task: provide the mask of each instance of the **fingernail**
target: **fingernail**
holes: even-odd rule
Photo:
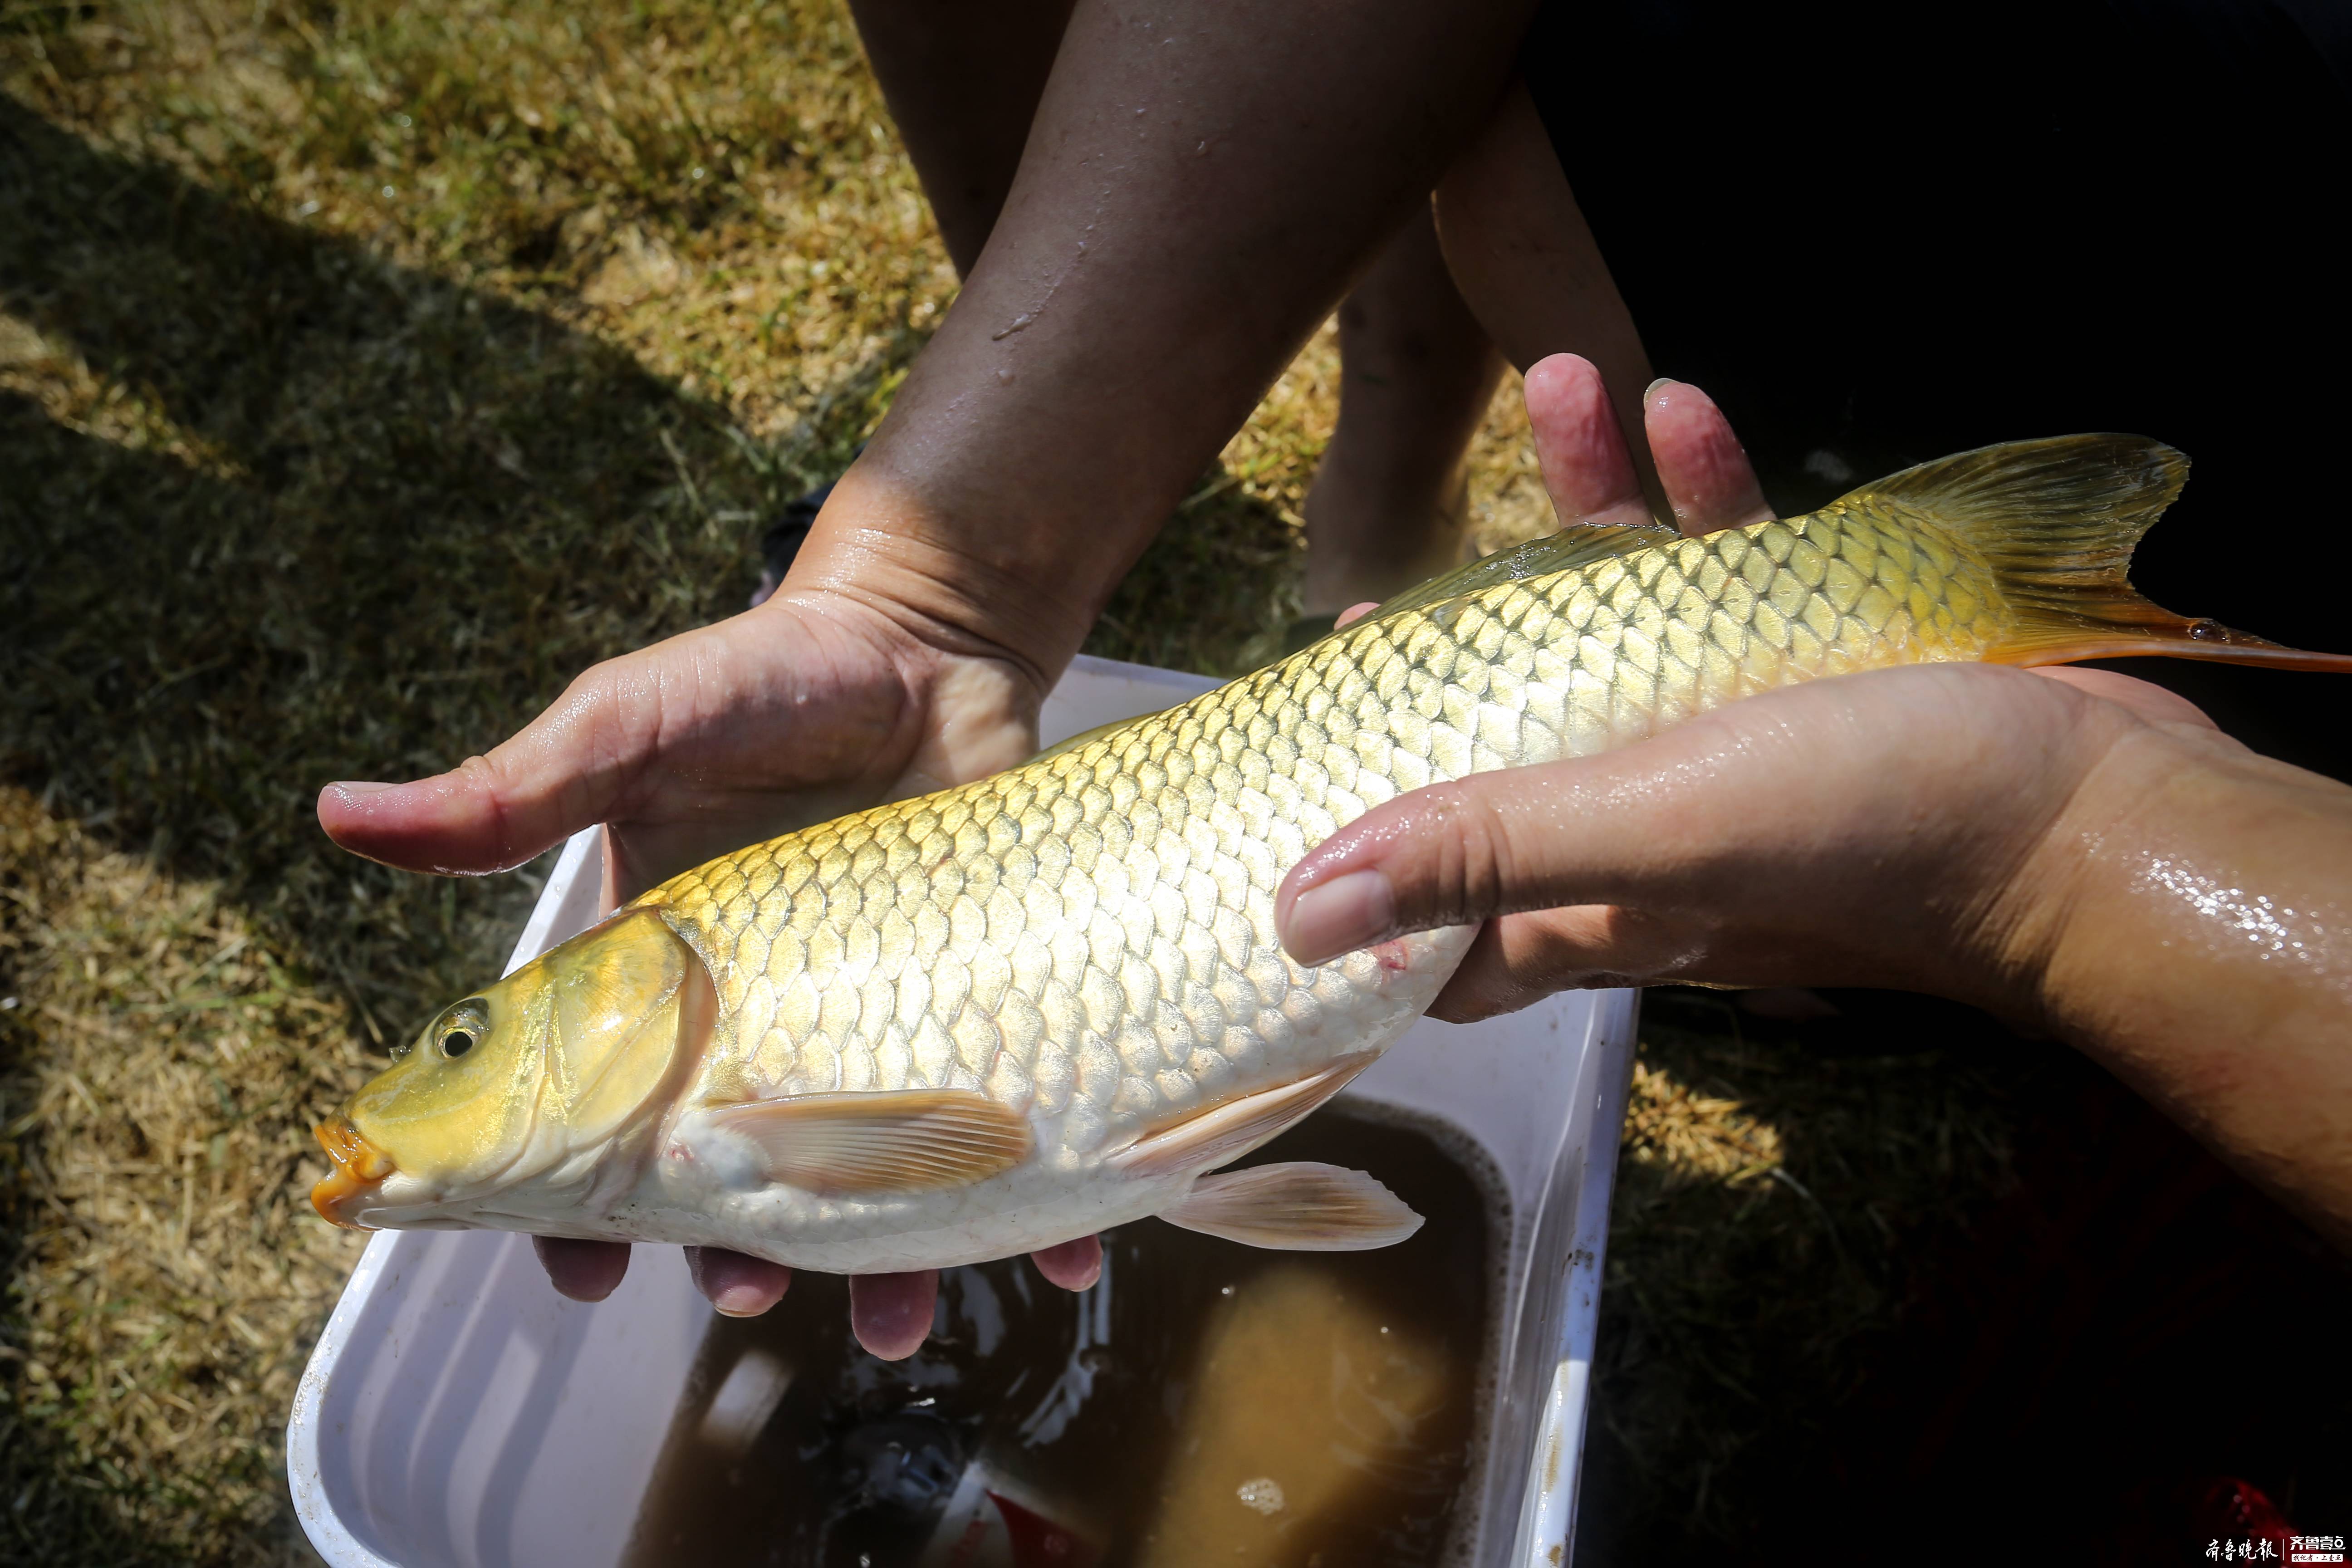
[[[393,783],[367,781],[340,781],[331,784],[328,787],[349,797],[364,797],[383,793],[399,787]]]
[[[721,1289],[711,1299],[714,1309],[720,1314],[734,1318],[757,1317],[766,1312],[774,1303],[765,1291],[749,1285],[737,1285]]]
[[[1386,876],[1375,868],[1348,873],[1306,891],[1294,900],[1281,928],[1282,943],[1297,963],[1314,964],[1369,944],[1387,935],[1394,917],[1393,891]]]
[[[1657,377],[1646,387],[1642,398],[1645,403],[1661,389],[1675,384],[1672,378]]]

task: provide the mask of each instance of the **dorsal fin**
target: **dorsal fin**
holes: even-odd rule
[[[2308,653],[2165,610],[2134,589],[2126,574],[2134,549],[2152,523],[2175,500],[2187,479],[2189,459],[2175,448],[2142,436],[2090,434],[1995,445],[1924,464],[1865,485],[1825,510],[1894,510],[1934,524],[1982,554],[2015,616],[2012,632],[1984,656],[1990,661],[2031,666],[2136,654],[2256,662],[2308,669],[2352,670],[2352,657]]]
[[[1046,761],[1076,751],[1152,715],[1143,714],[1115,721],[1084,731],[1045,747],[1029,758],[1024,765]]]
[[[1557,573],[1677,541],[1682,535],[1662,525],[1601,525],[1580,523],[1567,526],[1550,535],[1501,550],[1433,578],[1391,598],[1364,617],[1366,621],[1377,620],[1515,582]]]

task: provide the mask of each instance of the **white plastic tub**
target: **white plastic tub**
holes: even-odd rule
[[[289,1416],[288,1462],[296,1510],[317,1550],[336,1568],[606,1568],[619,1560],[709,1313],[676,1258],[646,1248],[613,1297],[593,1307],[562,1300],[547,1285],[526,1238],[499,1233],[381,1233],[371,1240],[312,1355]],[[1509,1017],[1459,1028],[1423,1021],[1347,1092],[1444,1117],[1483,1145],[1510,1188],[1513,1247],[1475,1561],[1496,1568],[1552,1568],[1567,1560],[1573,1521],[1609,1203],[1634,1031],[1633,992],[1570,994]],[[1215,684],[1201,678],[1080,658],[1045,707],[1046,742],[1180,701]],[[602,879],[602,833],[591,829],[566,846],[509,966],[526,962],[593,921]]]

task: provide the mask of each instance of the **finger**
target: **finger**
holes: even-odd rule
[[[2219,730],[2218,724],[2198,705],[2161,686],[2110,670],[2061,666],[2048,666],[2032,668],[2032,674],[2063,682],[2091,696],[2119,704],[2151,723],[2188,724],[2210,730]]]
[[[932,1328],[940,1273],[935,1268],[910,1272],[854,1275],[849,1279],[853,1333],[871,1354],[887,1361],[904,1360],[921,1346]]]
[[[507,742],[442,774],[404,784],[338,782],[322,788],[316,805],[320,823],[332,841],[346,850],[404,869],[450,875],[484,874],[517,867],[579,829],[606,818],[644,752],[641,736],[660,731],[640,709],[659,703],[658,694],[614,681],[609,665],[592,670],[572,684],[564,696]]]
[[[1283,945],[1298,963],[1312,964],[1410,932],[1471,924],[1522,910],[1617,900],[1605,891],[1628,880],[1627,854],[1639,855],[1644,829],[1665,826],[1685,836],[1706,831],[1693,819],[1662,826],[1620,777],[1625,765],[1614,757],[1500,772],[1418,791],[1375,810],[1324,844],[1294,868],[1277,893],[1277,927]],[[1595,817],[1606,817],[1607,831],[1597,835]]]
[[[1638,919],[1626,910],[1610,906],[1582,906],[1517,914],[1485,922],[1462,962],[1429,1009],[1430,1016],[1449,1023],[1469,1023],[1518,1010],[1560,990],[1636,984],[1648,977],[1664,953],[1647,950],[1636,963],[1627,927]]]
[[[1098,1237],[1090,1236],[1031,1253],[1032,1261],[1049,1282],[1069,1290],[1083,1290],[1096,1284],[1102,1270],[1102,1249]]]
[[[1570,891],[1586,865],[1587,819],[1596,814],[1581,795],[1612,793],[1611,777],[1625,766],[1619,755],[1506,771],[1413,792],[1368,814],[1324,843],[1294,868],[1277,892],[1277,928],[1283,945],[1300,963],[1312,964],[1412,931],[1475,923],[1517,910],[1595,900]],[[1638,800],[1619,802],[1610,832],[1638,842],[1639,831],[1622,814],[1641,809]],[[1551,832],[1527,832],[1528,818],[1552,823]]]
[[[684,1249],[690,1275],[697,1288],[722,1315],[743,1318],[760,1316],[773,1308],[789,1289],[793,1272],[788,1267],[723,1248],[689,1246]]]
[[[1699,928],[1786,907],[1771,929],[1790,929],[1794,915],[1882,904],[1902,879],[1993,863],[2030,839],[2034,822],[2066,797],[2082,764],[2116,731],[2081,698],[2058,698],[2049,683],[1990,667],[1928,666],[1814,682],[1726,706],[1637,744],[1604,755],[1487,773],[1411,793],[1368,812],[1299,861],[1276,892],[1277,930],[1294,959],[1309,964],[1404,934],[1537,910],[1598,904],[1685,912]],[[1882,945],[1893,932],[1847,930],[1843,936]],[[2109,709],[2119,726],[2137,721]]]
[[[1378,602],[1367,601],[1350,606],[1335,617],[1334,629],[1343,628],[1378,608]]]
[[[1564,353],[1539,361],[1525,374],[1524,395],[1536,450],[1548,491],[1563,525],[1580,521],[1606,525],[1641,525],[1652,521],[1627,445],[1611,405],[1601,374],[1589,361]]]
[[[1662,379],[1652,384],[1643,397],[1645,434],[1670,505],[1684,534],[1695,537],[1723,529],[1768,521],[1775,515],[1764,498],[1750,462],[1728,422],[1713,400],[1695,385]]]
[[[531,1239],[539,1260],[558,1293],[572,1300],[591,1303],[604,1300],[620,1285],[629,1264],[630,1249],[628,1244],[583,1239],[535,1237]]]

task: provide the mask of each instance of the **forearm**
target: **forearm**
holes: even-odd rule
[[[1263,7],[1244,19],[1176,2],[1130,11],[1089,0],[1074,13],[1005,210],[965,289],[819,524],[793,573],[799,584],[886,581],[911,612],[1002,647],[1048,678],[1068,658],[1121,574],[1379,242],[1429,190],[1499,95],[1527,7],[1521,0],[1465,7],[1422,0]]]
[[[2150,731],[2109,753],[2050,843],[2053,898],[2063,904],[2041,975],[2042,1008],[2053,1028],[2158,1102],[2245,1172],[2346,1242],[2352,1243],[2352,788],[2247,752],[2217,735]]]

